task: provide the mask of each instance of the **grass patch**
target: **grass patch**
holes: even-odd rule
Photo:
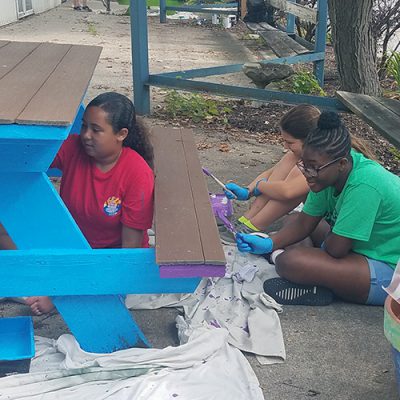
[[[97,32],[95,24],[92,22],[87,22],[88,26],[88,31],[91,35],[96,36],[98,35],[98,32]]]
[[[168,92],[165,99],[165,108],[164,110],[167,116],[171,118],[182,117],[186,118],[196,123],[199,122],[216,118],[221,119],[223,123],[227,123],[227,115],[232,111],[224,102],[208,98],[203,95],[194,93],[184,93],[173,90]]]
[[[166,2],[167,6],[177,6],[185,4],[181,1],[177,0],[167,0]],[[147,6],[150,7],[159,7],[159,0],[147,0]]]

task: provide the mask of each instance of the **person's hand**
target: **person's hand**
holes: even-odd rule
[[[273,248],[273,242],[271,238],[262,236],[257,233],[248,234],[238,233],[236,235],[236,243],[238,248],[240,252],[249,252],[255,254],[267,254],[272,252]]]
[[[241,201],[248,200],[249,198],[249,189],[247,188],[242,187],[236,184],[237,183],[230,182],[225,185],[228,190],[224,190],[225,194],[228,198],[229,199],[235,199],[235,197],[231,194],[233,193],[236,197],[237,200],[243,200]]]
[[[263,193],[259,190],[259,184],[262,182],[267,182],[267,178],[263,178],[257,181],[254,189],[253,194],[256,198],[258,196]]]

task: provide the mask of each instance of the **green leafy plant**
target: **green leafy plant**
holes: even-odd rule
[[[392,145],[389,149],[389,151],[397,161],[400,161],[400,150],[396,148],[393,146]]]
[[[400,52],[392,52],[388,58],[386,64],[386,68],[388,75],[392,76],[395,81],[397,85],[398,89],[400,89]]]
[[[232,110],[223,103],[213,99],[209,99],[200,94],[188,93],[182,93],[172,90],[166,95],[165,102],[165,111],[168,116],[174,118],[179,116],[189,118],[194,122],[198,122],[216,117],[223,117]]]
[[[298,94],[304,94],[325,96],[326,94],[319,84],[316,78],[311,72],[307,71],[300,71],[291,76],[287,79],[278,83],[277,86],[279,90],[283,90]]]

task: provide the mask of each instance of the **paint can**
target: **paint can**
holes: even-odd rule
[[[218,14],[212,14],[212,24],[218,25],[220,23],[220,19]]]
[[[228,16],[230,20],[231,26],[235,25],[237,22],[237,16],[235,15],[228,15]]]
[[[231,21],[229,17],[230,16],[224,16],[222,20],[222,24],[225,29],[228,29],[232,27]]]

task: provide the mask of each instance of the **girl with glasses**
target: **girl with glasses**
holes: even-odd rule
[[[400,256],[400,178],[388,171],[379,164],[352,149],[350,134],[337,115],[331,112],[323,112],[319,118],[318,126],[305,140],[301,160],[296,164],[304,176],[310,189],[303,210],[276,233],[267,238],[249,234],[237,234],[236,239],[239,251],[257,254],[271,254],[279,277],[264,282],[264,291],[282,304],[323,305],[331,303],[334,295],[347,301],[375,305],[383,305],[386,295],[381,286],[388,286]]]

